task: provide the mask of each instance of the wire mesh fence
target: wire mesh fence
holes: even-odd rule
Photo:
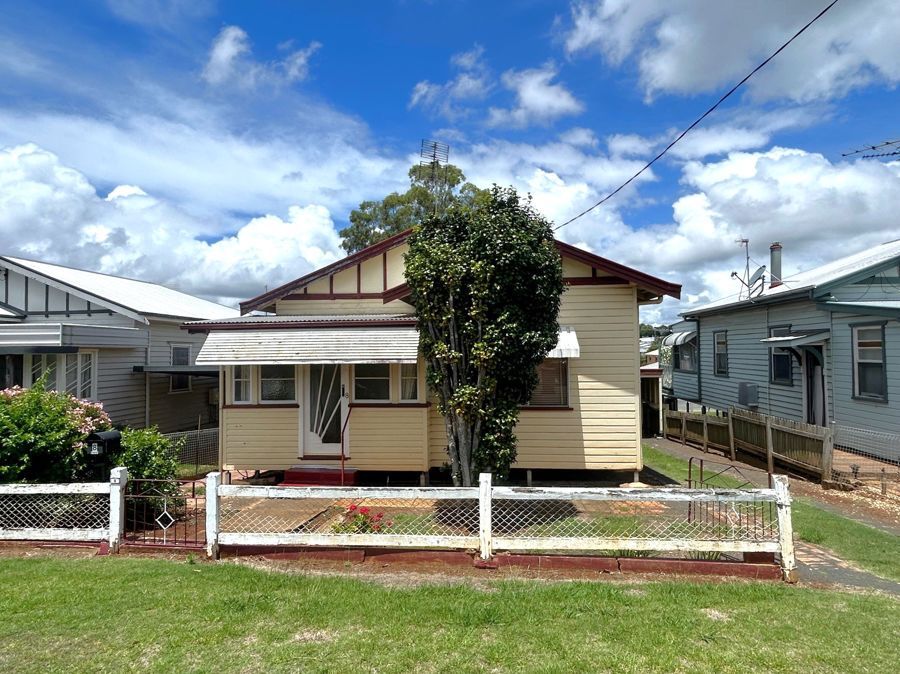
[[[307,543],[313,540],[321,544],[346,542],[350,538],[363,545],[395,543],[399,540],[419,543],[426,547],[465,547],[477,544],[479,524],[478,490],[469,490],[471,498],[447,497],[438,494],[442,490],[396,489],[389,490],[346,488],[322,489],[262,488],[266,495],[251,487],[220,487],[219,512],[219,533],[227,540],[230,535],[255,537]]]
[[[0,539],[51,539],[98,540],[108,535],[110,506],[108,485],[101,484],[97,485],[47,485],[48,493],[27,492],[33,485],[5,485],[0,492]]]
[[[833,476],[835,480],[852,483],[863,488],[874,496],[882,496],[900,499],[900,434],[891,434],[835,424],[834,432]]]
[[[197,478],[217,469],[219,461],[219,433],[218,428],[210,428],[164,434],[178,455],[178,477],[188,479]]]

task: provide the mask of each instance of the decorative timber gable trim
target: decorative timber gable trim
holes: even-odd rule
[[[405,300],[409,294],[409,286],[404,282],[392,287],[388,286],[388,251],[405,243],[413,230],[407,230],[263,294],[240,303],[241,314],[257,310],[272,310],[276,301],[287,300],[381,299],[385,303],[397,300]],[[583,250],[556,239],[557,248],[562,256],[591,267],[591,276],[565,277],[568,285],[635,285],[649,298],[660,298],[665,295],[680,299],[681,286],[658,278]],[[382,258],[382,292],[361,292],[361,267],[363,262],[378,257]],[[356,267],[356,292],[334,292],[334,274]],[[328,292],[307,292],[309,284],[329,277]]]

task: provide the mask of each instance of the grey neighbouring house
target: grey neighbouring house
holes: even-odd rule
[[[674,325],[662,344],[672,349],[664,380],[665,392],[672,397],[721,411],[732,406],[822,426],[832,424],[900,435],[900,240],[881,245],[781,279],[781,244],[771,246],[770,283],[751,298],[721,300],[682,312],[683,321]]]
[[[163,433],[215,424],[217,411],[218,370],[194,365],[206,335],[188,333],[179,327],[186,320],[221,319],[239,315],[236,310],[152,283],[7,256],[0,256],[0,389],[16,385],[27,387],[46,374],[49,387],[102,403],[116,425],[139,427],[157,425]]]

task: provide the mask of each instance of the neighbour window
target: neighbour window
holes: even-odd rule
[[[261,365],[260,370],[260,402],[296,402],[295,377],[295,365]]]
[[[97,360],[95,352],[81,352],[61,355],[51,354],[31,356],[30,384],[34,385],[42,376],[46,375],[45,385],[47,389],[60,391],[82,399],[95,399],[95,391]]]
[[[728,360],[727,335],[726,331],[714,332],[714,374],[721,376],[728,376]]]
[[[252,402],[252,385],[251,366],[247,365],[236,365],[233,369],[233,403],[238,404],[244,404]]]
[[[407,364],[405,363],[400,365],[401,385],[400,400],[406,402],[418,400],[418,365],[415,363]]]
[[[686,372],[696,372],[697,352],[697,343],[696,339],[692,339],[684,343],[673,347],[673,351],[672,358],[675,370]]]
[[[568,360],[547,358],[537,367],[538,383],[525,407],[568,407]]]
[[[792,356],[789,350],[781,348],[772,348],[770,351],[770,373],[771,383],[786,385],[793,385]],[[769,328],[769,337],[778,337],[790,335],[790,326],[783,326]]]
[[[48,354],[44,355],[31,355],[31,386],[35,385],[42,377],[46,377],[44,384],[45,389],[50,390],[57,390],[58,386],[57,379],[57,355],[53,354]]]
[[[191,357],[191,345],[171,345],[171,365],[176,367],[179,366],[189,366]],[[183,374],[170,375],[170,393],[191,391],[191,379],[189,375]]]
[[[884,325],[853,327],[854,381],[854,395],[857,397],[878,400],[887,400],[886,380],[884,332]]]
[[[354,399],[360,401],[390,401],[390,366],[386,364],[359,364],[354,367]]]

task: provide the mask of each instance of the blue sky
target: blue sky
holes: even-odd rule
[[[535,203],[550,219],[561,223],[620,183],[731,85],[825,5],[824,0],[723,3],[706,0],[590,0],[499,3],[465,1],[352,3],[113,0],[106,2],[0,2],[0,247],[1,251],[162,282],[230,302],[293,278],[340,256],[337,233],[358,201],[403,189],[422,137],[449,141],[452,159],[478,184],[511,184],[534,195]],[[728,273],[743,264],[735,238],[748,236],[754,258],[763,263],[770,241],[783,241],[787,274],[900,235],[894,204],[900,199],[900,166],[896,163],[841,158],[841,151],[900,136],[896,85],[900,78],[900,6],[889,0],[843,0],[661,163],[612,202],[559,232],[563,239],[685,285],[685,303],[701,302],[738,291]],[[684,305],[670,301],[645,310],[645,320],[671,320]]]

